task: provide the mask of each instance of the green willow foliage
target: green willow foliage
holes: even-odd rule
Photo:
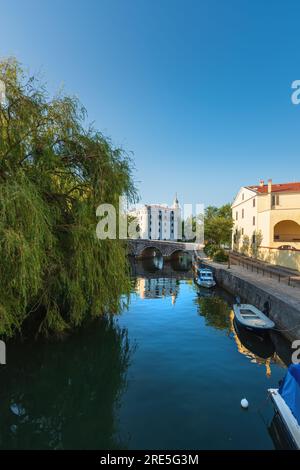
[[[17,62],[13,58],[0,62],[0,78],[6,85],[6,102],[0,105],[0,334],[11,336],[25,324],[37,333],[60,333],[81,324],[85,319],[98,316],[106,312],[118,312],[130,288],[125,246],[121,240],[97,240],[96,235],[96,207],[102,203],[112,203],[118,209],[119,195],[127,195],[130,201],[135,199],[136,193],[132,180],[131,161],[122,150],[114,148],[102,134],[85,125],[86,114],[77,99],[62,94],[50,99],[46,91],[35,78],[26,76]]]

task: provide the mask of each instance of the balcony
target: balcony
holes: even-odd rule
[[[274,234],[273,241],[277,243],[287,242],[288,243],[300,243],[300,226],[297,222],[290,220],[285,220],[278,223],[274,226]]]

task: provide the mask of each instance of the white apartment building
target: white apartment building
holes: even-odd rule
[[[164,240],[177,240],[179,237],[179,233],[178,229],[181,222],[181,211],[178,200],[176,195],[173,205],[169,206],[162,204],[147,204],[139,207],[129,212],[129,215],[137,219],[139,226],[139,235],[141,239]]]

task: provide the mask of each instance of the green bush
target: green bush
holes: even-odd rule
[[[227,253],[222,249],[218,249],[214,254],[213,257],[213,261],[220,262],[227,262],[229,257]]]
[[[204,252],[207,256],[212,258],[217,251],[219,250],[218,246],[217,246],[213,244],[207,243],[204,248]]]

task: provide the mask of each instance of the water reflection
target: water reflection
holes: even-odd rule
[[[132,277],[140,276],[149,277],[150,274],[157,274],[161,277],[177,277],[178,279],[182,278],[192,278],[191,265],[192,267],[192,258],[190,253],[179,253],[175,256],[167,261],[160,255],[138,259],[131,257],[129,259]]]
[[[162,255],[158,255],[151,258],[142,258],[139,262],[145,271],[151,273],[151,272],[155,272],[162,269],[164,263]]]
[[[172,304],[175,304],[179,291],[179,281],[175,278],[138,278],[136,284],[135,289],[136,291],[142,299],[158,299],[170,296],[172,300]]]
[[[230,326],[230,321],[229,317],[231,309],[230,305],[228,303],[224,298],[224,292],[221,297],[221,293],[213,290],[206,289],[202,289],[199,293],[198,289],[198,299],[197,297],[196,302],[198,309],[198,314],[204,317],[206,325],[219,329],[224,329],[229,330]]]
[[[192,257],[190,253],[186,252],[178,252],[177,255],[172,258],[171,259],[171,266],[174,271],[187,271],[191,269],[192,265]]]
[[[228,334],[234,339],[239,353],[246,356],[251,362],[266,366],[266,376],[271,377],[271,364],[276,364],[283,367],[287,364],[286,361],[289,356],[288,342],[281,337],[276,336],[277,342],[277,352],[270,336],[267,335],[264,339],[257,335],[246,330],[240,326],[238,326],[234,320],[234,313],[232,309],[233,298],[222,290],[218,289],[211,290],[197,287],[197,291],[198,297],[195,301],[198,308],[198,314],[204,317],[206,325],[215,328],[223,330],[227,330]],[[278,351],[284,352],[285,360],[280,357]],[[276,335],[273,333],[273,339]]]
[[[179,261],[176,269],[158,259],[133,262],[133,293],[128,310],[116,319],[105,318],[59,342],[52,343],[14,344],[8,346],[8,365],[0,368],[0,449],[32,448],[71,449],[167,449],[217,449],[274,448],[267,429],[254,409],[266,398],[267,387],[276,385],[283,375],[281,358],[288,360],[290,350],[280,335],[271,335],[272,344],[261,344],[234,328],[232,309],[233,298],[221,289],[208,290],[199,288],[193,283],[192,271],[185,271]],[[246,391],[251,405],[250,413],[244,413],[238,404]],[[218,427],[212,417],[218,415]]]
[[[252,332],[247,331],[241,326],[237,324],[234,320],[234,314],[232,310],[231,312],[230,319],[232,332],[234,333],[236,342],[239,350],[243,353],[246,351],[246,353],[252,353],[259,358],[264,359],[270,358],[275,352],[275,348],[270,338],[267,334],[263,337],[260,336]]]
[[[105,318],[62,342],[24,345],[10,344],[8,348],[9,361],[7,366],[1,367],[0,374],[1,385],[0,394],[0,449],[112,449],[126,447],[126,442],[122,441],[118,434],[118,424],[116,417],[120,397],[126,385],[126,374],[132,350],[129,344],[126,329],[118,327],[115,321]]]
[[[162,256],[156,256],[149,258],[143,258],[139,260],[131,260],[131,271],[134,276],[133,289],[142,299],[161,299],[167,297],[171,297],[172,304],[174,305],[179,294],[180,284],[180,279],[192,279],[191,266],[191,256],[187,253],[180,253],[170,261],[164,261]]]

